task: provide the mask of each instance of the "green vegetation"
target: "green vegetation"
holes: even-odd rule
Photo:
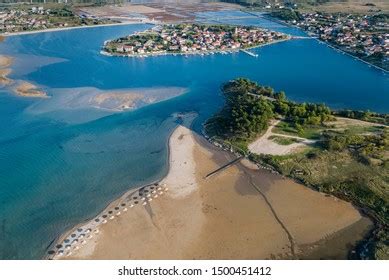
[[[275,92],[272,88],[261,86],[256,83],[245,79],[241,78],[229,82],[222,86],[222,91],[226,100],[225,107],[206,123],[206,128],[209,135],[233,142],[247,142],[251,140],[267,128],[271,119],[278,115],[285,120],[283,123],[290,131],[292,135],[295,131],[299,135],[313,134],[306,138],[313,138],[317,137],[309,129],[314,126],[320,126],[325,122],[333,119],[330,109],[324,105],[320,104],[304,103],[300,104],[287,100],[284,92]]]
[[[283,145],[290,145],[294,143],[298,143],[299,141],[298,139],[294,138],[285,137],[274,135],[273,135],[268,138],[269,139],[278,144]]]
[[[281,121],[271,130],[275,133],[285,134],[287,135],[296,136],[309,139],[319,139],[321,136],[322,131],[326,129],[326,125],[325,124],[319,125],[307,125],[307,124],[303,126],[299,125],[294,125],[293,123],[285,121]]]
[[[269,15],[275,18],[286,21],[297,21],[301,19],[302,19],[300,14],[298,11],[291,9],[280,9],[278,10],[272,11]]]
[[[368,210],[377,222],[377,229],[372,239],[371,247],[374,258],[389,259],[389,245],[387,237],[387,230],[389,219],[388,211],[389,195],[389,177],[388,168],[389,132],[386,127],[382,127],[377,133],[370,135],[359,134],[354,131],[329,131],[323,134],[322,146],[308,151],[304,153],[285,156],[255,156],[256,160],[262,161],[274,167],[282,174],[296,179],[322,192],[328,193],[350,201]]]
[[[271,101],[261,96],[258,92],[266,92],[265,96],[273,92],[269,89],[258,86],[254,83],[246,79],[237,79],[226,84],[221,88],[225,98],[225,104],[222,110],[207,122],[206,127],[208,134],[233,142],[246,142],[254,137],[259,133],[267,128],[270,121],[274,116],[274,107]]]
[[[383,259],[389,259],[388,225],[389,221],[388,209],[389,201],[389,129],[386,125],[388,118],[388,114],[380,114],[358,111],[340,111],[332,113],[329,108],[321,104],[295,103],[287,100],[283,92],[275,92],[271,88],[261,86],[246,79],[238,79],[222,85],[222,91],[227,101],[221,111],[208,120],[205,127],[207,134],[246,153],[248,143],[266,129],[271,119],[277,116],[284,119],[273,129],[273,132],[310,138],[319,139],[318,144],[300,153],[278,156],[249,154],[250,159],[266,166],[271,166],[282,174],[293,178],[319,191],[334,195],[343,199],[350,201],[366,210],[376,223],[376,228],[367,242],[370,258]],[[273,135],[270,139],[282,145],[289,145],[295,140]],[[333,115],[380,123],[377,125],[348,118],[335,119]]]

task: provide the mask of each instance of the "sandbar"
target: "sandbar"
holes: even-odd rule
[[[42,98],[47,98],[48,96],[46,92],[38,88],[38,87],[31,83],[24,81],[23,81],[19,84],[13,89],[14,93],[18,95],[19,96],[27,97]]]

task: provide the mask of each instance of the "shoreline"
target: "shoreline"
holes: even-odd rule
[[[124,209],[128,210],[128,206],[124,208],[123,203],[129,200],[128,198],[133,196],[140,191],[151,187],[160,186],[160,184],[167,176],[169,172],[169,167],[167,173],[163,175],[160,179],[145,185],[135,187],[127,190],[122,194],[118,197],[107,203],[105,207],[95,215],[93,217],[85,219],[84,222],[79,223],[73,226],[66,230],[60,235],[57,238],[53,239],[48,247],[47,252],[42,258],[43,259],[54,260],[64,255],[58,255],[58,253],[61,249],[65,248],[66,245],[60,248],[58,248],[55,244],[67,243],[71,244],[74,237],[68,242],[64,242],[67,238],[71,237],[72,232],[76,232],[80,228],[87,228],[86,231],[90,229],[89,233],[93,232],[99,234],[95,230],[102,224],[106,224],[102,221],[96,222],[97,217],[102,216],[102,213],[108,212],[120,206]],[[170,149],[169,140],[166,144],[168,154],[167,159],[167,163],[169,166],[170,156]],[[172,130],[168,137],[169,139],[173,134],[175,130],[181,124],[177,124],[175,129]],[[181,119],[181,115],[177,113],[177,119]],[[191,117],[195,113],[189,113],[189,117]],[[166,187],[164,187],[163,191],[167,191]],[[51,253],[51,251],[55,251],[55,254]],[[129,207],[132,208],[130,203]]]
[[[123,25],[144,24],[154,24],[157,22],[149,21],[141,21],[143,22],[137,21],[125,21],[127,22],[122,21],[124,22],[93,25],[74,26],[68,27],[52,28],[39,30],[25,31],[18,32],[12,33],[1,33],[0,36],[8,37],[17,36],[36,34],[42,33],[55,32],[77,29],[94,28],[101,27],[118,26]]]
[[[389,70],[387,70],[379,66],[373,64],[358,57],[339,48],[334,45],[330,44],[330,43],[320,39],[321,38],[311,36],[310,34],[300,27],[289,23],[278,19],[271,16],[265,13],[264,14],[264,18],[265,18],[276,23],[278,23],[287,27],[292,27],[297,29],[303,32],[312,39],[314,39],[320,43],[324,44],[328,47],[334,50],[350,57],[366,64],[369,66],[373,67],[384,72],[384,74],[389,74]]]
[[[305,256],[305,251],[300,250],[306,245],[314,252],[316,242],[325,242],[329,237],[364,218],[355,207],[348,203],[333,197],[328,197],[303,185],[294,183],[290,180],[284,180],[275,175],[271,175],[266,171],[257,171],[256,164],[240,163],[231,167],[221,175],[212,176],[212,179],[205,179],[204,167],[207,172],[224,163],[210,166],[205,162],[200,168],[196,159],[198,151],[193,150],[194,159],[187,158],[188,137],[194,141],[193,145],[212,158],[217,154],[230,160],[234,156],[229,152],[223,152],[203,137],[198,137],[184,126],[178,125],[169,137],[168,146],[168,156],[169,166],[168,173],[159,181],[142,187],[131,189],[112,202],[101,212],[93,218],[68,230],[52,242],[52,249],[58,241],[64,242],[61,248],[56,249],[59,254],[47,254],[46,259],[102,259],[124,259],[133,258],[137,259],[194,258],[201,256],[210,259],[230,256],[214,242],[221,238],[217,231],[228,231],[227,237],[223,236],[231,250],[232,256],[242,259],[249,258],[264,259],[274,254],[276,258],[286,259],[295,258],[289,251],[289,242],[258,194],[254,191],[248,180],[249,177],[252,184],[261,184],[260,188],[275,210],[293,233],[292,239],[298,246],[297,258]],[[148,187],[150,192],[142,204],[127,213],[128,197],[140,199],[139,192],[146,194]],[[314,204],[312,212],[307,214],[304,207],[298,206],[296,214],[294,204],[311,197]],[[245,243],[237,244],[231,242],[243,234],[255,239],[251,245]],[[173,244],[170,252],[165,252],[160,240],[168,237]],[[269,233],[273,236],[272,242],[267,242],[258,248],[252,245],[260,244]],[[234,232],[237,223],[245,227],[250,226],[253,230]],[[317,213],[323,213],[323,221],[327,221],[327,225],[317,225]],[[183,225],[172,231],[169,219]],[[100,228],[101,218],[114,221]],[[262,186],[262,181],[251,176],[266,176],[265,181],[271,180]],[[77,234],[77,228],[83,228],[82,238],[71,235]],[[218,213],[208,208],[212,204],[223,212]],[[259,230],[265,220],[268,225],[266,230]],[[192,246],[192,242],[200,242],[201,249]],[[204,197],[213,197],[212,201],[204,202]],[[282,185],[273,185],[271,177]],[[103,214],[111,209],[110,217]],[[202,180],[191,183],[194,177]],[[349,251],[341,247],[345,256]],[[83,242],[94,237],[94,241]],[[200,205],[207,205],[202,211]],[[222,221],[228,219],[228,225]],[[231,228],[232,220],[236,224]],[[157,248],[155,253],[152,248]]]

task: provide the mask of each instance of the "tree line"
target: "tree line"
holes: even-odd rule
[[[287,99],[284,91],[275,92],[273,88],[259,85],[257,83],[244,78],[240,78],[228,82],[222,86],[222,92],[225,98],[225,104],[223,108],[208,121],[206,126],[211,134],[224,138],[230,138],[250,139],[267,128],[272,118],[279,116],[285,119],[298,129],[300,129],[306,125],[318,125],[333,118],[331,111],[328,107],[322,104],[306,103],[299,103],[293,102]]]

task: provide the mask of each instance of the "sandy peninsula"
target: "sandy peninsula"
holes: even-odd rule
[[[315,258],[346,258],[349,247],[364,235],[371,225],[369,220],[361,215],[351,204],[320,193],[275,174],[260,169],[255,165],[246,160],[231,165],[206,179],[206,175],[234,159],[232,155],[213,146],[185,126],[178,126],[170,138],[170,169],[166,177],[160,182],[132,191],[113,203],[98,216],[88,223],[77,227],[60,238],[56,246],[50,252],[47,258],[62,259],[283,259],[303,258],[310,254]],[[359,224],[351,235],[338,237],[344,230]],[[337,247],[329,252],[319,250],[329,246]],[[340,251],[337,256],[332,255],[334,250]],[[342,242],[330,241],[335,237]]]

